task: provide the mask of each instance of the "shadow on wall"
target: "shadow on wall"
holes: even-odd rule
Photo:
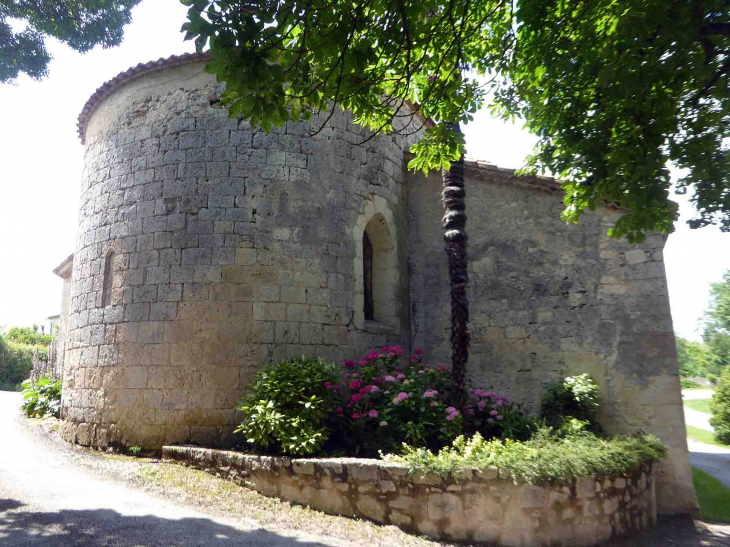
[[[165,519],[152,516],[126,516],[111,510],[64,510],[57,512],[38,512],[22,510],[24,504],[12,499],[0,499],[0,544],[6,546],[34,546],[75,547],[108,545],[117,547],[200,546],[235,545],[285,547],[326,547],[323,543],[301,541],[265,530],[239,530],[207,519],[187,518],[176,520]]]

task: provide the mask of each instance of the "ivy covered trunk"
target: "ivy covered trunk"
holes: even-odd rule
[[[466,223],[464,159],[462,155],[458,160],[451,163],[449,170],[442,170],[443,185],[442,202],[445,210],[442,222],[445,232],[446,251],[448,256],[451,298],[451,314],[452,330],[451,334],[452,356],[452,371],[454,382],[454,399],[460,401],[465,397],[465,379],[470,341],[470,333],[468,328],[469,316],[469,305],[467,297],[468,272]],[[448,124],[451,130],[461,133],[459,122]]]

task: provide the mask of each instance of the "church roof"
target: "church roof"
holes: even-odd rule
[[[122,86],[141,77],[167,69],[196,62],[208,61],[212,58],[206,53],[201,54],[195,53],[186,53],[139,64],[121,73],[98,88],[87,101],[78,117],[77,130],[82,143],[85,143],[86,126],[92,114],[102,101]]]

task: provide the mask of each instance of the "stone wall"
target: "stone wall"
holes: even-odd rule
[[[66,346],[70,325],[70,315],[72,284],[73,262],[73,255],[71,255],[55,269],[52,271],[63,280],[63,286],[62,291],[59,332],[57,334],[56,345],[57,364],[62,374],[65,356]]]
[[[268,134],[229,116],[215,101],[219,89],[199,58],[184,64],[151,63],[132,69],[101,89],[84,109],[80,131],[86,144],[78,235],[73,272],[69,345],[62,403],[63,435],[69,441],[102,447],[112,444],[160,448],[163,443],[190,442],[212,445],[226,441],[234,429],[236,405],[243,389],[262,364],[301,354],[313,354],[335,361],[355,357],[374,345],[409,343],[408,290],[405,268],[406,227],[403,206],[404,151],[419,137],[384,136],[360,146],[365,133],[344,114],[337,111],[327,128],[312,138],[308,131],[324,121],[316,118],[309,124],[291,123]],[[366,324],[363,313],[362,238],[374,218],[387,264],[380,276],[382,323]]]
[[[601,208],[585,214],[578,225],[561,222],[562,193],[553,180],[534,177],[516,177],[512,171],[474,162],[467,165],[467,200],[472,344],[468,372],[471,384],[498,391],[536,411],[539,407],[544,384],[560,377],[589,372],[601,388],[602,422],[610,433],[643,431],[657,435],[670,448],[670,457],[656,468],[659,512],[695,512],[697,505],[688,458],[675,347],[662,252],[666,237],[652,234],[639,246],[607,238],[606,232],[621,213],[613,208]],[[450,314],[448,273],[441,226],[440,176],[409,175],[410,207],[411,330],[414,347],[422,347],[429,359],[450,363]]]
[[[410,474],[405,466],[375,460],[341,459],[296,459],[250,456],[239,453],[191,447],[168,446],[163,448],[163,457],[185,463],[231,480],[269,496],[308,506],[330,514],[365,517],[379,523],[395,525],[405,530],[444,540],[486,542],[502,546],[524,546],[539,547],[557,545],[587,546],[650,529],[656,522],[654,478],[650,470],[630,476],[601,479],[583,476],[566,485],[514,484],[505,471],[495,468],[478,471],[464,470],[456,477],[443,478],[437,475]]]

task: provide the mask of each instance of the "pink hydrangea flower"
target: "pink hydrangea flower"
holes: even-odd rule
[[[397,379],[392,376],[388,375],[387,374],[384,378],[385,381],[388,382],[395,382],[396,380]]]
[[[494,419],[492,418],[488,418],[487,422],[489,423],[493,423],[494,421]]]
[[[359,413],[354,413],[352,416],[353,419],[359,419],[361,417]]]
[[[450,413],[456,412],[456,411],[455,407],[451,406],[445,409],[445,412]]]
[[[371,410],[368,412],[368,416],[372,418],[377,418],[378,416],[378,412],[375,410]]]
[[[493,410],[488,413],[492,416],[497,416],[499,413],[495,410]]]
[[[435,401],[432,401],[430,404],[431,407],[435,407],[439,406],[439,403]]]
[[[415,349],[414,351],[414,355],[418,356],[423,354],[424,353],[422,349]]]
[[[389,358],[394,358],[396,357],[396,353],[394,352],[389,352],[388,355]]]
[[[447,421],[452,421],[457,417],[460,415],[459,411],[454,411],[447,416]]]
[[[397,395],[402,399],[407,399],[409,398],[409,394],[405,392],[401,392]]]
[[[423,397],[426,398],[433,398],[437,396],[438,395],[438,391],[434,390],[428,390],[424,392]]]
[[[362,367],[367,365],[368,363],[368,361],[366,360],[362,360],[358,362],[358,365]]]
[[[329,388],[331,388],[332,384],[328,381],[324,383],[324,387]]]
[[[503,416],[499,415],[497,415],[496,418],[497,421],[501,421],[503,420]]]
[[[370,392],[373,393],[380,391],[380,390],[377,386],[373,385],[371,386],[370,387]]]
[[[357,394],[355,394],[351,396],[351,401],[355,403],[359,401],[361,399],[361,395]]]
[[[483,410],[487,403],[483,400],[480,400],[477,404],[480,410]]]
[[[355,364],[354,360],[347,360],[345,363],[345,367],[350,368],[354,366]]]
[[[362,384],[360,381],[354,381],[350,383],[349,388],[351,390],[355,390],[360,388]]]
[[[397,375],[397,379],[401,380],[404,379],[405,379],[405,375],[401,373]]]

